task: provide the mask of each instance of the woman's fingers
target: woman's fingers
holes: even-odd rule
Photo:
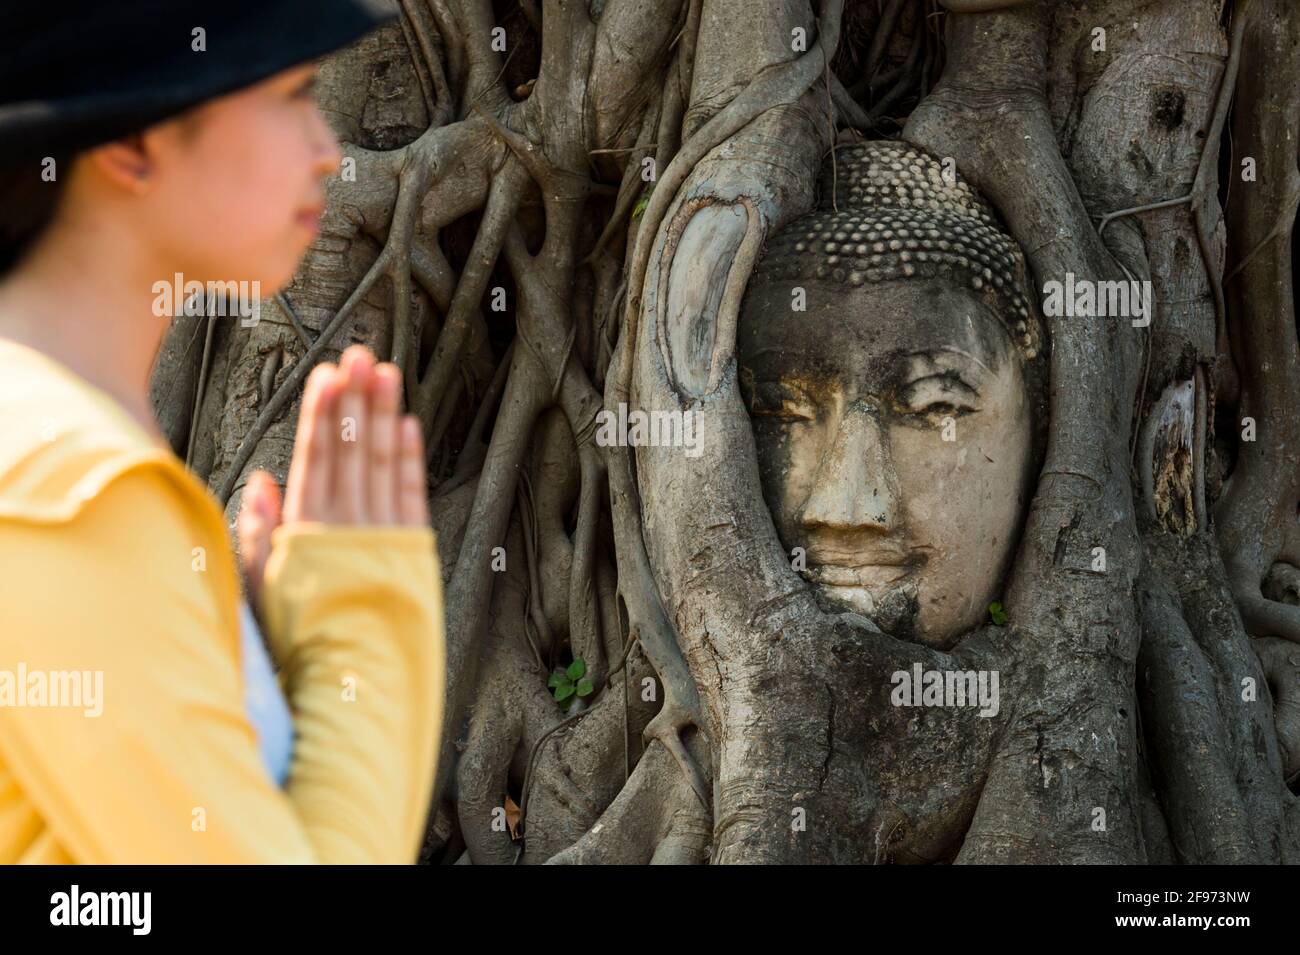
[[[418,418],[408,414],[402,418],[400,428],[400,455],[398,467],[398,520],[402,526],[427,526],[429,522],[427,492],[427,474],[421,425]]]
[[[281,521],[281,499],[279,487],[269,473],[259,470],[251,474],[245,486],[236,525],[236,533],[250,601],[255,605],[264,573],[265,566],[271,551],[271,534]]]
[[[272,529],[280,524],[281,518],[282,500],[279,486],[270,473],[259,468],[250,474],[245,486],[241,504],[241,515],[247,514],[250,519]]]
[[[365,346],[352,346],[343,353],[338,366],[322,365],[313,370],[305,388],[296,441],[283,508],[284,521],[322,521],[344,525],[428,526],[427,475],[421,424],[415,416],[401,414],[402,383],[400,370],[390,363],[378,364]]]
[[[313,369],[307,380],[301,405],[294,450],[287,483],[283,509],[285,522],[324,520],[328,515],[335,455],[334,423],[338,390],[338,367],[326,362]]]
[[[369,462],[370,423],[368,410],[368,395],[374,362],[373,354],[363,346],[352,346],[345,351],[340,360],[340,373],[343,389],[338,402],[339,419],[337,423],[338,449],[336,480],[336,514],[343,524],[362,524],[368,522],[367,477]]]
[[[370,413],[369,436],[370,469],[368,479],[369,521],[379,525],[391,525],[397,522],[397,462],[399,451],[399,408],[401,393],[401,373],[394,364],[384,363],[374,367],[370,393]]]

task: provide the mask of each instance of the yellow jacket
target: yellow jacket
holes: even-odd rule
[[[0,340],[0,862],[128,863],[407,863],[415,861],[422,838],[435,767],[444,695],[444,653],[441,588],[431,529],[335,528],[306,524],[278,528],[265,578],[261,608],[297,733],[286,788],[276,787],[262,761],[242,696],[237,570],[218,503],[171,452],[159,446],[107,396],[34,350]],[[102,674],[102,698],[90,705],[75,692],[93,685],[88,674]]]

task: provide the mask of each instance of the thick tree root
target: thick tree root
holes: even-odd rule
[[[1295,321],[1291,237],[1300,191],[1296,144],[1300,136],[1300,91],[1293,79],[1300,71],[1300,10],[1283,0],[1253,0],[1244,29],[1243,58],[1250,63],[1269,63],[1269,68],[1243,71],[1233,123],[1234,154],[1255,160],[1257,181],[1233,186],[1250,192],[1228,204],[1227,215],[1229,247],[1238,251],[1227,300],[1233,323],[1233,352],[1241,384],[1238,418],[1256,422],[1254,440],[1240,440],[1234,469],[1216,512],[1221,550],[1247,628],[1254,636],[1276,636],[1300,643],[1300,612],[1265,599],[1259,588],[1275,562],[1296,550],[1297,506],[1300,502],[1300,421],[1293,410],[1300,399],[1300,354]]]
[[[679,761],[660,746],[651,745],[642,757],[627,784],[602,816],[578,842],[549,859],[547,864],[697,864],[707,862],[712,826],[707,800],[702,804],[688,782],[678,770]],[[707,765],[707,749],[694,734],[690,746],[696,753],[691,757]]]

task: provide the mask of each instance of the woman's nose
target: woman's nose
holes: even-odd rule
[[[802,521],[808,527],[819,525],[840,530],[872,529],[883,532],[892,530],[896,522],[898,503],[890,475],[890,462],[883,429],[876,410],[859,404],[849,408],[841,419],[831,447],[824,455],[818,467],[811,492],[803,508]]]
[[[318,178],[323,179],[338,173],[342,160],[342,156],[339,144],[332,130],[318,109],[313,109],[313,133],[315,146],[314,155],[314,169]]]

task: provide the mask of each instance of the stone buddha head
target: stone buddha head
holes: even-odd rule
[[[740,381],[754,429],[763,492],[784,546],[826,610],[864,613],[897,636],[945,647],[986,618],[1016,548],[1030,495],[1044,410],[1043,337],[1021,252],[974,190],[928,154],[901,141],[842,145],[822,166],[817,207],[770,238],[747,290],[738,330]]]

